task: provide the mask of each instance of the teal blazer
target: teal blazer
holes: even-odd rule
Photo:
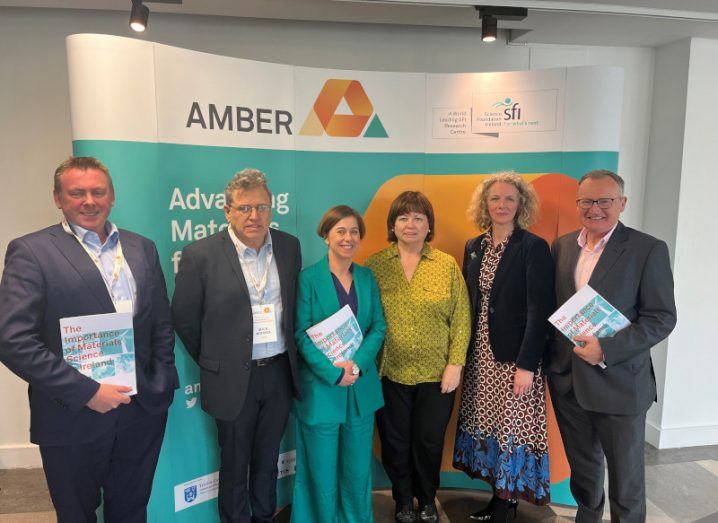
[[[358,305],[357,318],[364,339],[353,360],[361,368],[361,375],[353,386],[343,387],[336,384],[343,369],[334,366],[326,356],[316,348],[304,331],[340,310],[339,303],[329,267],[328,259],[325,255],[319,262],[302,270],[299,276],[296,306],[295,339],[300,356],[298,366],[302,399],[295,401],[294,412],[299,420],[308,425],[346,422],[348,402],[352,402],[361,417],[371,415],[384,404],[376,363],[377,354],[382,347],[386,327],[377,285],[371,270],[354,263],[353,276]]]

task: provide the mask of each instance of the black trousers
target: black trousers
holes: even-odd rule
[[[285,430],[292,401],[291,378],[288,358],[284,355],[265,366],[252,368],[246,400],[239,415],[234,421],[217,421],[220,450],[219,490],[218,495],[219,514],[222,522],[255,523],[272,523],[276,505],[276,486],[278,470],[277,465],[280,443]]]
[[[88,443],[66,446],[40,446],[40,451],[52,501],[56,511],[58,523],[72,523],[97,522],[96,511],[102,499],[105,523],[136,523],[147,522],[146,510],[167,421],[167,414],[150,415],[135,401],[118,407],[117,422],[111,431]]]
[[[578,404],[572,391],[563,396],[552,388],[551,395],[564,446],[571,470],[570,489],[578,505],[576,523],[597,523],[601,521],[605,502],[604,483],[605,468],[604,455],[608,467],[611,522],[643,523],[646,519],[645,469],[644,465],[645,413],[634,415],[613,415],[584,410]]]
[[[382,446],[382,459],[384,467],[392,483],[393,498],[397,503],[412,504],[414,496],[418,500],[420,507],[434,502],[435,496],[440,483],[440,471],[444,442],[445,431],[451,415],[455,393],[442,394],[438,382],[422,383],[415,385],[405,385],[383,378],[382,383],[385,406],[377,412],[377,423]]]

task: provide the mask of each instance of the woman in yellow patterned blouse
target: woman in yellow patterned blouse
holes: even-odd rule
[[[421,192],[405,191],[392,202],[387,220],[388,236],[392,245],[368,258],[366,264],[374,273],[378,283],[387,326],[385,341],[380,358],[380,370],[385,407],[377,412],[377,422],[382,445],[382,461],[393,486],[393,497],[396,503],[395,520],[400,523],[408,523],[418,521],[413,505],[414,498],[418,499],[418,520],[422,522],[437,522],[438,518],[434,501],[439,482],[444,435],[452,410],[456,388],[459,383],[470,337],[470,308],[467,290],[461,271],[453,257],[430,246],[434,231],[434,213],[430,201]]]

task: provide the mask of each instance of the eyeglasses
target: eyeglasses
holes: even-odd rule
[[[265,214],[270,210],[271,206],[267,204],[260,204],[256,205],[242,204],[244,205],[230,206],[229,207],[236,210],[242,215],[250,215],[254,208],[258,214]]]
[[[606,209],[610,208],[613,204],[613,202],[620,198],[600,198],[595,200],[591,199],[577,199],[576,202],[578,206],[582,209],[587,210],[591,208],[596,203],[600,209]]]

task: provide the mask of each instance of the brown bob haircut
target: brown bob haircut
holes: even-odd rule
[[[414,212],[425,215],[428,219],[429,231],[425,240],[427,242],[431,241],[434,236],[434,214],[433,207],[428,199],[423,193],[416,191],[405,191],[396,197],[391,205],[387,219],[388,240],[391,242],[396,242],[397,238],[394,232],[394,224],[399,216]]]
[[[365,234],[366,230],[363,218],[356,210],[349,206],[345,205],[338,205],[327,210],[321,219],[317,228],[317,234],[322,238],[326,238],[331,229],[341,220],[348,217],[353,217],[356,219],[359,229],[360,239],[363,239]]]

